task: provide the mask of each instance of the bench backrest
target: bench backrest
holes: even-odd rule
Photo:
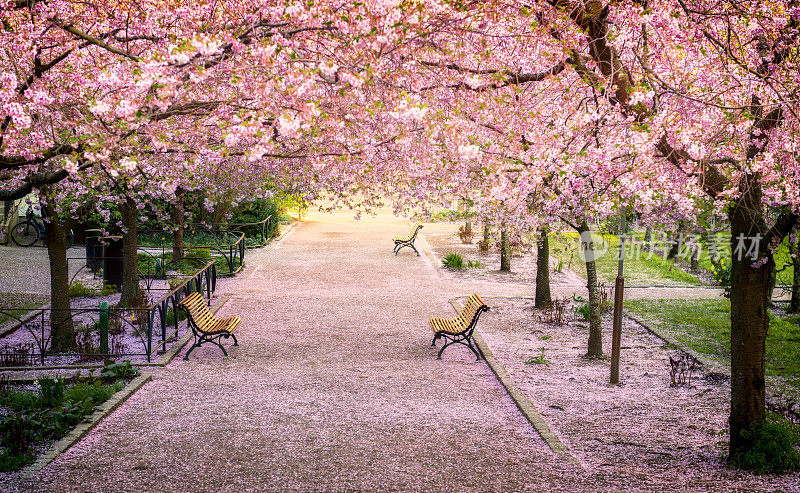
[[[204,328],[210,321],[214,320],[214,316],[210,311],[204,298],[199,292],[195,292],[182,300],[178,305],[182,307],[188,312],[190,318],[198,328]]]
[[[418,223],[414,223],[412,226],[412,230],[409,235],[410,239],[414,239],[418,233],[423,227],[423,225]]]
[[[472,329],[477,322],[479,315],[484,311],[488,311],[489,307],[481,299],[478,294],[472,294],[467,300],[465,304],[460,311],[457,318],[460,324],[461,324],[468,329]]]

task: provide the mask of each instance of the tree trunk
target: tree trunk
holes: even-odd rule
[[[130,198],[126,197],[122,206],[123,226],[123,283],[120,301],[120,305],[132,308],[139,307],[144,305],[144,296],[140,288],[139,283],[137,248],[137,234],[138,212],[135,202]]]
[[[464,228],[465,233],[468,237],[472,237],[473,232],[472,231],[472,223],[471,219],[467,218],[465,225],[465,230]]]
[[[490,226],[488,221],[484,221],[483,239],[487,246],[490,239]]]
[[[679,224],[678,228],[675,235],[673,239],[672,245],[669,250],[667,254],[667,259],[673,259],[678,256],[683,246],[684,242],[683,232],[684,228],[682,224]]]
[[[183,193],[182,189],[178,188],[176,191],[176,201],[171,210],[171,218],[174,230],[173,231],[172,260],[181,260],[184,256],[184,218]]]
[[[644,241],[645,245],[650,246],[652,242],[652,227],[647,225],[644,237]]]
[[[729,453],[734,456],[749,449],[753,444],[742,438],[741,433],[751,428],[765,418],[765,342],[769,323],[768,304],[770,297],[770,279],[774,270],[774,261],[771,254],[761,245],[761,255],[767,255],[767,263],[758,267],[753,266],[754,261],[750,256],[738,254],[740,237],[752,238],[757,234],[763,234],[766,228],[760,202],[761,194],[755,180],[743,180],[747,185],[742,197],[730,211],[732,264],[731,279],[731,396]],[[750,240],[745,240],[745,245],[750,246]]]
[[[535,308],[542,308],[550,305],[552,302],[550,290],[550,272],[549,249],[549,242],[548,233],[546,228],[542,228],[540,235],[540,239],[537,245],[537,266],[535,296]]]
[[[693,248],[690,261],[690,268],[692,273],[698,273],[700,269],[699,266],[699,248]]]
[[[501,231],[501,248],[500,271],[510,271],[511,255],[511,247],[507,231],[504,227]]]
[[[603,356],[602,343],[602,337],[601,316],[599,302],[599,295],[596,268],[594,257],[594,246],[592,241],[587,241],[585,246],[583,246],[585,254],[585,262],[587,274],[587,286],[590,311],[588,347],[586,357],[591,358],[600,358]],[[579,226],[578,231],[581,234],[582,242],[584,237],[590,234],[590,229],[585,221]]]
[[[800,312],[800,239],[794,243],[790,243],[790,253],[794,256],[792,257],[793,271],[793,279],[791,297],[788,311],[791,313],[796,313]]]
[[[66,228],[58,219],[49,197],[43,201],[43,217],[51,220],[45,222],[45,235],[49,259],[51,299],[51,310],[50,324],[52,339],[51,351],[58,352],[64,352],[76,349],[74,325],[71,315],[71,306],[69,294],[69,274],[66,250]]]

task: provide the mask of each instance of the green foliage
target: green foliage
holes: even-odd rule
[[[32,462],[36,458],[25,453],[33,442],[48,438],[59,439],[102,403],[125,386],[125,382],[139,374],[138,370],[134,369],[129,361],[120,363],[109,363],[101,370],[98,378],[73,382],[67,386],[63,380],[44,377],[37,380],[38,392],[22,391],[7,391],[0,394],[0,404],[9,414],[0,417],[0,445],[5,449],[5,453],[0,455],[0,470],[6,471],[17,470]]]
[[[39,395],[31,392],[17,391],[10,391],[12,390],[0,393],[0,407],[4,407],[15,412],[22,412],[39,407],[40,403]]]
[[[455,269],[466,269],[467,267],[462,256],[456,252],[451,252],[446,255],[442,261],[442,265],[444,268]]]
[[[119,363],[108,363],[100,370],[100,378],[106,382],[112,382],[118,380],[129,380],[139,375],[139,370],[132,367],[131,361],[127,360]]]
[[[681,346],[691,348],[717,361],[723,365],[728,365],[730,360],[730,300],[720,298],[705,300],[630,300],[625,302],[625,309],[637,314],[654,326],[672,335]],[[767,377],[777,377],[770,381],[771,388],[795,399],[800,399],[800,328],[793,319],[771,316],[767,333],[765,366]]]
[[[788,422],[777,420],[765,420],[756,424],[752,429],[741,431],[741,438],[746,442],[740,452],[730,457],[729,462],[732,466],[753,471],[758,474],[781,473],[800,469],[800,454],[797,449],[797,445],[800,440],[797,433]]]
[[[538,356],[534,356],[529,358],[524,362],[527,364],[538,364],[549,365],[552,363],[546,359],[545,352],[545,347],[540,348],[541,352]]]
[[[18,454],[18,455],[6,453],[2,453],[0,456],[0,472],[10,472],[19,470],[35,461],[35,456],[32,454]]]
[[[64,384],[62,380],[58,378],[56,379],[45,377],[37,380],[36,383],[39,391],[41,402],[44,407],[54,407],[59,405],[64,399]]]
[[[261,221],[268,216],[272,216],[267,225],[266,235],[267,239],[271,238],[277,234],[282,213],[286,211],[287,205],[285,200],[275,197],[265,199],[259,199],[246,203],[238,205],[232,212],[231,224],[237,224],[256,223]],[[236,228],[244,232],[248,238],[254,238],[261,234],[258,226],[237,226]]]
[[[726,263],[724,259],[721,259],[712,263],[710,270],[716,281],[723,289],[725,298],[729,298],[731,293],[731,263]]]
[[[467,267],[468,268],[472,269],[473,268],[484,268],[485,266],[483,263],[477,260],[476,261],[468,260]]]
[[[26,453],[30,445],[39,435],[39,431],[42,426],[41,422],[26,414],[18,414],[16,415],[7,415],[0,417],[0,443],[5,449],[7,454],[12,455],[18,455]]]
[[[173,309],[169,308],[165,317],[165,325],[174,325],[176,321],[175,318],[175,313]],[[186,311],[182,309],[178,309],[178,321],[186,319]]]
[[[591,320],[590,319],[591,310],[590,305],[586,299],[581,296],[573,294],[573,300],[579,304],[574,308],[575,313],[581,316],[583,320],[587,321]]]
[[[68,290],[70,298],[85,297],[93,297],[98,296],[99,293],[97,289],[84,283],[80,280],[76,278],[69,286]]]

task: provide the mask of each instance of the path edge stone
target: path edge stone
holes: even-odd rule
[[[585,470],[585,466],[554,433],[530,400],[523,393],[510,376],[501,361],[496,358],[486,342],[478,332],[474,330],[473,339],[486,362],[522,414],[534,428],[555,455],[561,459]],[[457,297],[449,301],[457,313],[462,309]]]
[[[142,374],[134,379],[123,389],[113,395],[92,414],[86,417],[65,436],[55,443],[32,464],[22,470],[19,477],[24,480],[32,479],[34,475],[40,471],[56,458],[82,439],[103,419],[110,414],[146,383],[152,380],[152,374]]]

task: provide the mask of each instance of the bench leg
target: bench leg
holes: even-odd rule
[[[450,338],[439,351],[436,359],[441,359],[442,354],[445,349],[449,346],[455,343],[461,344],[469,348],[476,356],[476,361],[480,361],[480,355],[476,348],[472,344],[469,338],[456,339]]]
[[[434,347],[436,346],[436,343],[440,336],[441,335],[435,335],[432,342],[431,346]]]
[[[186,360],[190,359],[189,358],[189,354],[196,348],[200,346],[200,341],[196,341],[190,348],[186,353],[183,359]]]
[[[230,337],[232,337],[234,342],[233,346],[238,346],[238,341],[234,334],[230,334]]]
[[[413,250],[416,254],[418,256],[420,256],[420,254],[415,247],[413,243],[409,244],[409,245]]]

